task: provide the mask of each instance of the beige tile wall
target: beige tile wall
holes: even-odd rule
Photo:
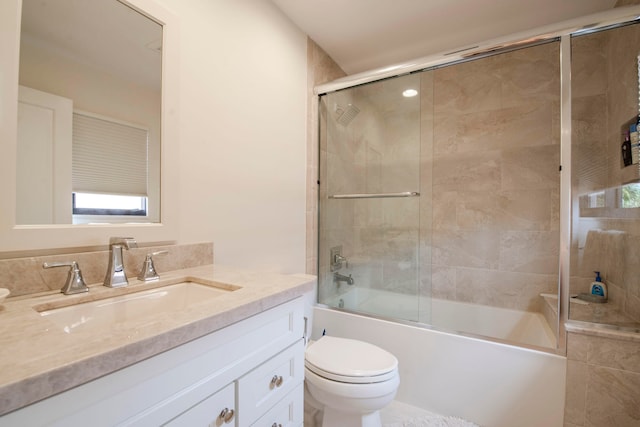
[[[635,427],[640,425],[640,341],[623,337],[619,338],[587,335],[569,332],[567,339],[567,380],[564,427],[588,426],[593,427]]]
[[[640,321],[640,271],[638,255],[640,236],[640,215],[636,209],[620,209],[617,204],[617,186],[640,177],[637,166],[622,167],[620,148],[626,124],[638,115],[638,89],[637,48],[640,44],[640,25],[636,24],[572,39],[572,151],[574,210],[571,261],[571,294],[587,292],[594,277],[593,271],[600,271],[609,291],[609,303],[602,307],[571,306],[570,319],[629,325]],[[597,190],[606,191],[606,208],[586,210],[580,206],[579,197]]]
[[[559,47],[556,42],[438,69],[434,72],[433,143],[433,170],[432,174],[433,212],[432,284],[434,297],[533,311],[541,310],[540,292],[555,292],[557,286],[559,227]]]
[[[306,215],[307,230],[306,235],[306,273],[317,275],[318,253],[317,255],[318,217],[317,203],[318,197],[318,186],[317,182],[319,178],[318,170],[319,156],[318,131],[318,117],[317,98],[313,92],[314,86],[337,79],[346,75],[334,61],[311,39],[307,37],[307,62],[308,66],[307,83],[308,94],[307,109],[307,192]]]

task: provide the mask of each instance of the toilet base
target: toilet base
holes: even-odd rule
[[[322,427],[334,427],[338,426],[343,427],[382,427],[379,411],[365,414],[358,414],[341,412],[334,409],[327,408],[325,407],[323,418]]]
[[[305,417],[304,423],[305,427],[381,427],[380,411],[376,411],[365,414],[357,413],[348,413],[333,409],[329,409],[314,398],[309,391],[305,380],[304,395]]]

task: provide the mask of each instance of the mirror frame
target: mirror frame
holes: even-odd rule
[[[0,58],[5,59],[0,76],[0,167],[0,199],[2,203],[0,210],[0,259],[11,257],[14,252],[102,246],[106,246],[111,236],[131,236],[140,242],[167,242],[176,240],[178,232],[178,191],[179,167],[176,161],[179,153],[178,143],[179,129],[179,31],[177,19],[174,15],[153,0],[116,0],[134,9],[163,26],[161,133],[160,222],[144,224],[94,224],[16,225],[16,169],[17,123],[20,35],[22,0],[1,0],[0,5]]]

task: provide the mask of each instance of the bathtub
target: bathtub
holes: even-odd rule
[[[390,351],[398,358],[401,381],[396,400],[439,414],[464,418],[484,427],[562,427],[564,410],[566,358],[549,352],[442,331],[436,329],[395,322],[316,305],[312,309],[312,338],[316,339],[325,331],[330,335],[367,341]],[[367,305],[384,303],[383,307],[393,307],[392,294],[362,293],[359,295],[341,295],[345,308],[358,301],[361,309]],[[474,308],[463,304],[464,320],[454,319],[462,324],[481,327],[474,334],[485,330],[484,321],[476,321]],[[452,317],[451,307],[446,302],[439,308],[440,300],[433,305],[433,319]],[[506,337],[514,335],[514,327],[508,327]],[[407,310],[415,310],[414,304],[401,307]]]
[[[431,325],[437,329],[492,338],[520,345],[552,349],[556,349],[556,336],[544,316],[540,313],[522,311],[433,298],[421,298],[414,295],[401,294],[380,290],[355,287],[333,300],[330,305],[361,313],[374,313],[378,316],[386,318],[396,318],[415,321]]]

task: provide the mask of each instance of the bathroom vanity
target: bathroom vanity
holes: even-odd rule
[[[314,276],[267,275],[209,266],[171,272],[154,285],[133,281],[125,292],[113,297],[114,289],[95,286],[74,305],[75,296],[49,295],[17,299],[4,304],[0,311],[0,319],[6,326],[22,324],[22,328],[0,338],[3,371],[0,377],[0,426],[28,425],[33,426],[111,426],[115,425],[146,426],[170,425],[183,426],[301,426],[303,421],[304,340],[305,327],[303,295],[313,289]],[[67,311],[80,309],[80,319],[90,318],[83,310],[98,312],[104,305],[122,305],[140,312],[146,307],[127,304],[150,292],[154,301],[162,299],[163,289],[184,282],[225,287],[218,297],[191,302],[186,308],[177,308],[184,294],[174,294],[175,309],[156,304],[157,313],[130,316],[126,309],[113,316],[123,316],[112,326],[104,323],[75,325]],[[59,317],[47,318],[50,312],[62,313]]]

